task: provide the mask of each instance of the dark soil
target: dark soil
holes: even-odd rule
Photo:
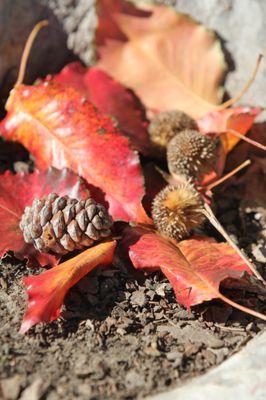
[[[2,260],[0,275],[0,365],[2,397],[8,399],[36,400],[41,399],[53,400],[94,399],[139,399],[147,395],[166,390],[207,371],[237,351],[265,327],[264,323],[240,312],[219,301],[204,304],[188,312],[177,304],[172,290],[166,279],[159,273],[147,276],[138,273],[121,262],[110,268],[96,270],[77,284],[68,294],[62,318],[48,325],[40,324],[23,337],[18,332],[26,303],[22,280],[23,276],[39,273],[41,269],[29,269],[26,265],[9,256]],[[226,228],[253,259],[259,269],[265,256],[262,250],[265,245],[265,210],[255,205],[249,207],[233,197],[229,199],[226,194],[219,196],[217,213]],[[236,301],[265,313],[262,294],[239,290],[227,290],[227,295]],[[31,164],[23,152],[23,158],[6,157],[2,171],[7,168],[13,170],[28,169]]]

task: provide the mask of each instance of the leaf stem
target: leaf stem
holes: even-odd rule
[[[18,77],[16,82],[14,86],[16,87],[17,86],[22,83],[25,75],[25,72],[28,59],[33,43],[38,33],[41,29],[49,24],[48,20],[44,20],[37,23],[32,30],[28,38],[25,46],[23,52],[19,69]]]
[[[256,147],[265,151],[266,151],[266,146],[256,141],[249,138],[235,130],[231,129],[227,129],[226,132],[231,134],[239,138]]]
[[[262,321],[266,321],[266,315],[248,308],[248,307],[243,306],[233,301],[225,296],[221,294],[219,294],[221,300],[222,300],[233,307],[238,309],[243,312],[251,315],[258,318],[264,320]]]
[[[263,56],[264,55],[260,54],[257,59],[256,64],[251,76],[248,81],[243,88],[239,94],[233,98],[232,98],[227,101],[216,107],[216,110],[223,110],[233,105],[241,99],[246,92],[247,92],[254,81],[256,77]]]

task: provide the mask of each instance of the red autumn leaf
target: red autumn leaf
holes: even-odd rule
[[[136,16],[121,7],[121,2],[114,8],[110,7],[108,1],[99,0],[99,33],[96,37],[100,59],[96,66],[105,71],[115,79],[134,91],[148,110],[157,112],[178,109],[198,118],[215,109],[215,105],[219,103],[223,94],[220,86],[223,79],[226,67],[220,44],[213,33],[189,17],[176,12],[172,8],[165,6],[144,6],[148,14],[137,15],[144,11],[135,8]],[[112,24],[106,23],[107,16]]]
[[[30,174],[26,173],[19,173],[14,175],[8,171],[4,174],[0,176],[0,220],[1,218],[0,231],[1,240],[0,249],[0,257],[10,250],[14,252],[15,256],[21,259],[28,257],[32,260],[36,260],[42,265],[50,264],[55,265],[58,261],[57,257],[47,254],[42,254],[35,250],[33,246],[25,243],[23,237],[22,233],[19,227],[19,223],[25,207],[31,205],[35,198],[41,198],[52,192],[55,192],[60,195],[68,195],[71,197],[80,199],[86,198],[88,193],[87,186],[76,174],[67,169],[61,171],[51,168],[47,171],[40,172],[36,171]]]
[[[87,99],[93,103],[100,111],[116,118],[120,128],[124,134],[130,138],[134,148],[144,154],[148,154],[150,150],[150,145],[149,136],[147,130],[147,122],[144,117],[144,111],[135,95],[120,84],[120,83],[111,78],[108,74],[101,70],[93,67],[89,69],[84,68],[79,62],[74,62],[66,66],[58,75],[52,79],[58,82],[73,87],[85,95]]]
[[[126,233],[126,245],[128,248],[130,258],[135,268],[153,270],[160,268],[164,275],[168,278],[174,289],[177,301],[182,305],[188,307],[216,298],[227,300],[219,291],[220,284],[227,278],[232,278],[236,279],[240,278],[244,271],[252,275],[252,271],[249,268],[234,250],[227,243],[216,243],[209,240],[201,239],[194,239],[184,240],[175,244],[162,237],[157,233],[139,228],[137,229],[127,228]]]
[[[114,125],[112,120],[108,117],[103,115],[75,89],[53,82],[46,82],[36,86],[18,86],[12,91],[7,104],[8,114],[1,126],[2,135],[8,139],[21,142],[35,157],[37,165],[41,168],[46,168],[50,165],[60,168],[69,167],[83,177],[91,184],[101,189],[105,194],[110,207],[109,211],[114,219],[134,220],[140,222],[149,222],[148,218],[141,203],[144,193],[143,180],[138,155],[130,149],[128,141]]]
[[[199,128],[202,133],[219,133],[226,153],[232,150],[233,148],[241,139],[232,134],[227,130],[233,130],[243,135],[246,134],[253,124],[256,117],[261,111],[261,109],[257,107],[256,108],[246,107],[233,107],[235,108],[230,108],[220,111],[216,111],[212,112],[197,120]]]
[[[113,39],[122,41],[126,41],[128,39],[125,35],[121,30],[115,19],[115,14],[122,12],[128,15],[143,17],[151,15],[149,12],[136,8],[133,4],[127,1],[123,0],[98,0],[97,5],[98,25],[96,35],[97,44],[104,44],[107,39]]]
[[[35,276],[30,276],[24,279],[24,283],[27,288],[28,298],[28,308],[26,312],[20,329],[20,333],[24,333],[29,330],[32,326],[40,322],[50,322],[59,317],[64,298],[68,290],[91,270],[99,265],[107,265],[111,263],[116,245],[116,241],[112,241],[99,244],[86,250],[75,257],[53,268]]]

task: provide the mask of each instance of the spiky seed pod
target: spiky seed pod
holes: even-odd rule
[[[152,210],[152,217],[157,230],[162,234],[173,239],[180,240],[188,236],[191,230],[201,225],[205,219],[203,212],[203,202],[199,194],[191,184],[187,182],[179,185],[169,185],[157,194],[153,201]]]
[[[164,112],[159,114],[153,118],[149,126],[148,130],[150,137],[151,141],[155,146],[161,155],[165,155],[167,145],[172,138],[178,133],[186,129],[198,130],[197,123],[189,116],[183,112],[175,110],[175,111]]]
[[[219,141],[216,139],[212,139],[194,130],[185,130],[172,138],[167,147],[167,160],[170,173],[175,177],[184,177],[187,179],[193,178],[194,179],[198,179],[205,173],[213,169],[217,158],[217,150]]]
[[[32,243],[36,249],[42,252],[51,252],[59,254],[64,254],[75,249],[81,249],[89,246],[95,241],[110,235],[111,233],[112,220],[104,206],[95,202],[91,197],[86,200],[79,200],[70,198],[66,196],[61,197],[54,193],[52,193],[42,199],[35,199],[31,207],[26,207],[23,214],[20,222],[20,226],[26,243]]]

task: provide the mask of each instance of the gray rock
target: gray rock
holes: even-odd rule
[[[266,387],[265,383],[266,369],[266,331],[263,334],[258,336],[248,343],[249,344],[237,354],[233,356],[216,368],[212,370],[203,376],[193,380],[183,386],[165,393],[161,393],[155,396],[146,398],[152,400],[177,400],[181,399],[192,400],[234,400],[238,398],[242,400],[262,400],[266,398]]]
[[[97,26],[97,19],[95,6],[96,0],[39,0],[44,4],[45,4],[51,9],[62,25],[67,35],[67,42],[68,48],[76,54],[87,65],[91,64],[95,59],[95,53],[93,43],[94,42],[95,30]]]
[[[222,40],[224,49],[226,52],[226,59],[229,66],[229,71],[225,85],[227,92],[233,97],[239,93],[249,78],[254,68],[258,55],[262,54],[266,57],[266,43],[265,39],[266,25],[266,2],[263,0],[218,0],[175,0],[169,1],[157,1],[157,3],[172,4],[178,11],[186,13],[202,23],[207,27],[214,30]],[[260,69],[255,81],[250,89],[241,100],[241,104],[249,104],[259,106],[265,105],[266,101],[266,61],[262,61]]]
[[[66,41],[67,37],[59,21],[48,6],[36,0],[11,0],[0,0],[0,77],[1,97],[7,96],[9,90],[13,85],[17,77],[21,57],[28,35],[36,23],[43,19],[48,19],[50,24],[40,32],[34,43],[28,62],[26,77],[24,82],[33,82],[37,77],[44,76],[49,73],[57,71],[70,59],[70,53],[66,45]]]

